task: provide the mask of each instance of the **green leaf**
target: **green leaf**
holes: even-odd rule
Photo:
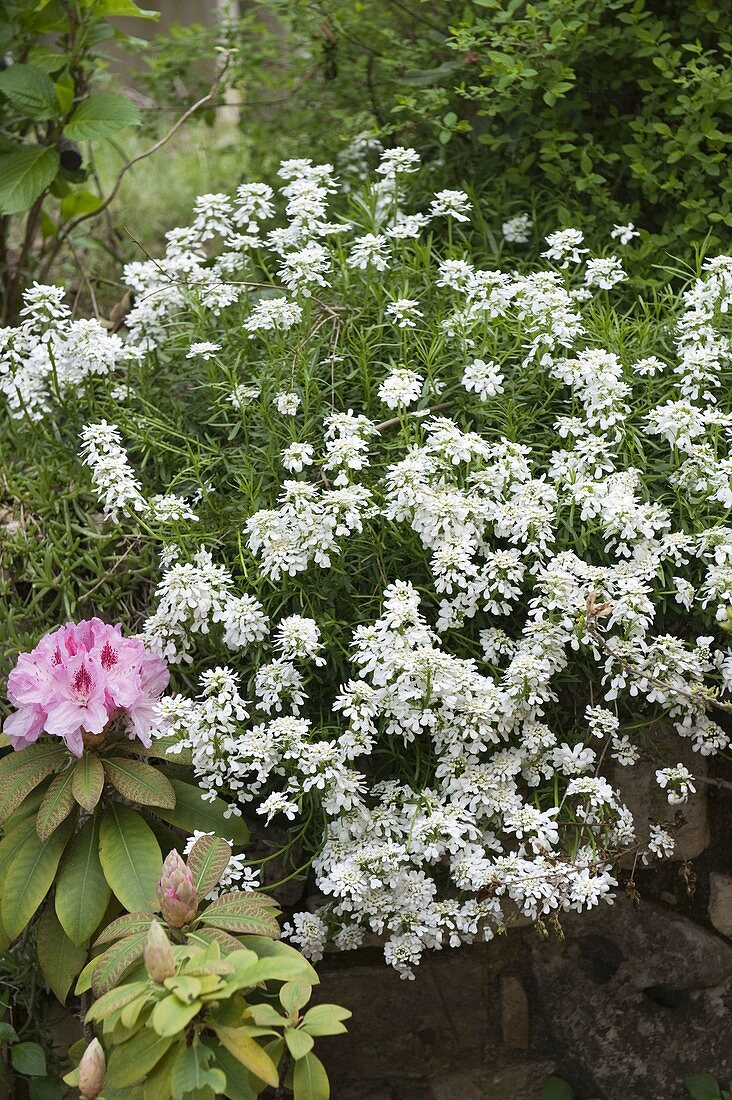
[[[278,940],[280,933],[280,929],[268,898],[252,893],[233,892],[222,895],[199,914],[198,919],[201,924],[214,926],[223,930],[240,934],[252,934],[268,936]]]
[[[27,1076],[44,1077],[47,1072],[45,1055],[43,1049],[35,1042],[23,1042],[13,1046],[10,1053],[12,1065],[16,1072]]]
[[[15,856],[27,837],[36,832],[35,822],[32,818],[23,820],[16,824],[12,831],[8,831],[0,842],[0,897],[5,878],[5,871],[10,865]]]
[[[47,120],[59,114],[59,105],[52,82],[47,72],[30,64],[14,64],[0,73],[0,90],[22,114],[34,120]]]
[[[45,908],[38,925],[37,950],[40,968],[50,987],[60,1002],[64,1003],[73,981],[81,970],[86,960],[86,950],[71,941],[60,924],[52,905],[48,904]]]
[[[89,813],[95,808],[101,797],[104,786],[104,770],[100,758],[94,753],[86,752],[73,769],[72,782],[72,794],[81,807]]]
[[[106,880],[117,898],[129,912],[154,910],[156,901],[156,885],[161,872],[162,855],[157,840],[147,823],[131,808],[113,802],[104,812],[101,819],[99,855]]]
[[[198,838],[191,849],[187,861],[188,868],[193,876],[196,889],[200,897],[204,897],[216,886],[232,855],[232,848],[227,842],[218,837],[210,835],[205,835]]]
[[[152,1071],[146,1075],[143,1094],[143,1100],[158,1100],[162,1097],[170,1098],[171,1094],[172,1069],[178,1057],[186,1048],[185,1037],[177,1045],[173,1045],[159,1061]]]
[[[44,1077],[42,1078],[33,1078],[28,1082],[29,1096],[29,1100],[63,1100],[64,1093],[61,1082],[58,1078]]]
[[[312,1049],[314,1045],[314,1040],[310,1034],[302,1030],[294,1028],[286,1028],[284,1032],[284,1039],[293,1059],[298,1060],[304,1058]]]
[[[150,1017],[150,1025],[158,1035],[171,1037],[179,1035],[204,1006],[199,999],[195,999],[191,1003],[185,1004],[173,993],[157,1003]]]
[[[320,1060],[313,1053],[307,1053],[304,1057],[295,1062],[293,1074],[293,1084],[294,1100],[328,1100],[330,1093],[330,1088],[326,1072]]]
[[[38,812],[36,823],[36,829],[41,840],[46,840],[67,817],[75,807],[76,803],[72,791],[73,769],[68,769],[54,777],[44,797]]]
[[[135,17],[155,21],[159,20],[160,16],[160,12],[155,10],[141,8],[132,0],[99,0],[98,9],[102,15],[111,17],[118,16],[122,16]]]
[[[175,1037],[158,1035],[149,1029],[143,1028],[125,1042],[115,1047],[110,1056],[105,1079],[105,1093],[107,1087],[119,1089],[124,1088],[144,1079],[173,1043]]]
[[[100,1021],[116,1012],[120,1011],[135,1000],[150,987],[146,980],[126,984],[118,988],[112,989],[98,998],[86,1014],[85,1019],[87,1023],[94,1020]]]
[[[30,52],[28,59],[29,63],[38,69],[50,74],[58,72],[65,67],[67,60],[67,56],[46,46],[35,45]]]
[[[275,1088],[279,1085],[279,1077],[277,1069],[269,1056],[259,1044],[240,1029],[235,1029],[219,1026],[214,1029],[222,1045],[242,1064],[260,1080]]]
[[[73,190],[62,198],[60,205],[61,221],[67,221],[80,215],[93,214],[103,205],[103,199],[89,191],[82,188]]]
[[[68,74],[62,74],[59,80],[54,82],[54,88],[62,114],[67,115],[71,110],[73,106],[75,87],[73,80]]]
[[[30,793],[68,757],[65,748],[59,745],[40,742],[4,757],[0,763],[0,821],[5,821],[21,804]],[[0,177],[6,158],[0,156]],[[0,179],[0,208],[2,204],[2,180]]]
[[[152,766],[143,762],[120,757],[105,759],[104,769],[111,784],[126,798],[141,805],[174,809],[176,802],[174,790],[169,780]]]
[[[110,889],[101,866],[99,854],[100,834],[98,818],[91,818],[73,839],[66,852],[60,868],[56,887],[55,906],[59,920],[69,938],[77,945],[86,943],[102,921],[110,899]]]
[[[352,1013],[348,1010],[337,1005],[325,1003],[314,1006],[308,1010],[303,1019],[302,1027],[311,1035],[316,1037],[343,1033],[347,1030],[343,1025],[342,1021],[351,1017]]]
[[[224,813],[230,806],[222,799],[216,798],[212,801],[203,801],[201,789],[172,777],[170,779],[176,798],[175,808],[170,810],[162,808],[154,810],[156,814],[164,820],[185,831],[188,836],[192,835],[195,831],[210,832],[230,841],[238,847],[244,847],[248,841],[248,830],[242,819],[234,816],[225,819]]]
[[[292,981],[284,984],[279,993],[279,998],[282,1005],[291,1016],[308,1003],[312,993],[312,988],[307,982],[301,981]]]
[[[571,1085],[567,1082],[555,1076],[547,1076],[543,1082],[540,1096],[540,1100],[572,1100],[574,1094]]]
[[[296,949],[280,940],[274,940],[256,935],[244,935],[242,939],[242,945],[254,951],[260,959],[269,958],[289,961],[298,967],[297,973],[289,974],[282,980],[303,980],[314,986],[320,983],[319,976],[313,967]]]
[[[211,1059],[211,1051],[205,1046],[200,1044],[188,1047],[176,1060],[172,1067],[171,1088],[173,1100],[182,1100],[188,1094],[208,1086],[213,1089],[216,1094],[220,1094],[226,1086],[226,1077],[223,1071],[215,1067],[209,1068],[208,1064]]]
[[[215,942],[220,946],[223,955],[227,955],[234,951],[240,950],[242,946],[240,942],[228,933],[215,927],[205,927],[188,933],[188,941],[202,945],[209,945]]]
[[[45,842],[40,840],[34,829],[20,847],[7,871],[3,888],[2,911],[2,923],[11,942],[22,932],[45,897],[53,881],[62,853],[71,833],[71,823],[67,821]]]
[[[686,1089],[694,1100],[717,1100],[721,1095],[719,1084],[713,1076],[707,1073],[702,1073],[686,1077],[683,1082]]]
[[[108,92],[97,92],[91,94],[78,105],[64,128],[64,135],[75,141],[103,139],[130,125],[139,125],[141,120],[139,112],[132,102],[125,97]]]
[[[105,993],[115,985],[118,980],[132,964],[142,957],[147,933],[136,934],[119,941],[102,954],[97,960],[91,976],[91,985],[96,997]],[[84,978],[87,967],[79,979]],[[77,982],[77,992],[79,987]]]
[[[134,933],[148,931],[153,918],[151,913],[141,912],[135,912],[122,916],[111,922],[95,940],[94,946],[114,941]]]
[[[226,1076],[226,1086],[223,1094],[231,1100],[256,1100],[257,1095],[252,1087],[252,1079],[245,1067],[220,1044],[215,1044],[214,1053],[216,1062],[223,1070]]]

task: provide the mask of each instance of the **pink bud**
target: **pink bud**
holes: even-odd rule
[[[106,1061],[103,1049],[96,1037],[87,1047],[79,1063],[78,1070],[78,1078],[80,1094],[83,1100],[95,1100],[101,1091],[106,1073]]]
[[[173,850],[166,858],[163,867],[162,874],[157,886],[157,894],[162,915],[170,927],[179,928],[190,922],[196,915],[198,906],[198,896],[191,872],[177,851]]]
[[[150,926],[143,950],[144,965],[150,978],[155,982],[162,984],[166,978],[172,977],[175,973],[175,964],[171,946],[165,932],[159,923],[153,920]]]

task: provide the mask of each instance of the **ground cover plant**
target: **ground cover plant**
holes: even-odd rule
[[[618,224],[598,255],[571,226],[549,234],[539,257],[528,248],[529,215],[495,228],[507,240],[500,267],[478,267],[466,246],[471,209],[464,192],[443,189],[419,207],[409,198],[420,166],[413,149],[384,151],[371,181],[340,195],[332,167],[301,159],[282,163],[280,199],[266,183],[198,198],[190,225],[169,231],[166,255],[130,265],[124,277],[136,296],[125,339],[69,316],[61,288],[33,287],[26,295],[22,324],[4,332],[4,392],[19,429],[51,442],[98,502],[105,539],[124,556],[130,539],[159,555],[159,578],[139,594],[131,630],[172,669],[172,690],[156,704],[154,731],[170,761],[187,760],[206,796],[231,800],[228,813],[286,828],[290,878],[312,873],[310,904],[290,918],[285,933],[314,962],[330,942],[343,951],[379,935],[388,962],[409,978],[424,951],[492,937],[521,913],[540,925],[614,899],[623,856],[645,862],[670,854],[695,774],[679,760],[685,744],[703,756],[726,750],[732,654],[725,641],[730,598],[729,313],[732,262],[710,257],[674,287],[638,292],[624,269],[638,238],[632,226]],[[663,821],[634,821],[624,802],[620,774],[650,756],[670,807]]]

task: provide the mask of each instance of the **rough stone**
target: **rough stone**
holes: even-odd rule
[[[565,921],[565,943],[535,943],[532,948],[536,1003],[546,1042],[562,1066],[579,1066],[584,1080],[590,1079],[606,1100],[648,1100],[653,1097],[681,1100],[683,1076],[703,1070],[727,1080],[732,1072],[732,948],[718,937],[680,915],[646,901],[636,910],[622,903]]]
[[[712,872],[709,877],[710,893],[708,911],[711,922],[720,933],[727,937],[732,938],[732,876]]]
[[[433,1081],[428,1092],[429,1100],[495,1100],[537,1100],[543,1080],[555,1070],[555,1064],[550,1061],[528,1061],[489,1071],[483,1070],[446,1075]]]
[[[528,1001],[525,989],[520,979],[512,974],[501,974],[500,979],[501,1017],[502,1039],[509,1048],[528,1049],[530,1042],[530,1018]]]

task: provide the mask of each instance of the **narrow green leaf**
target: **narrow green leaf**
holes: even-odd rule
[[[144,1079],[175,1041],[173,1036],[159,1036],[149,1029],[143,1028],[125,1042],[114,1048],[109,1059],[105,1081],[105,1088],[122,1089]]]
[[[69,138],[76,141],[102,139],[110,136],[126,126],[139,124],[141,120],[139,111],[130,100],[123,96],[108,92],[94,92],[80,103],[64,127],[64,134]]]
[[[99,855],[99,825],[96,817],[87,821],[71,842],[61,864],[56,887],[55,906],[59,920],[69,938],[77,945],[85,944],[97,929],[105,914],[110,898],[110,889],[101,866]]]
[[[72,775],[72,792],[75,799],[83,809],[90,813],[97,805],[101,797],[104,786],[104,769],[100,759],[95,753],[85,752],[74,768]]]
[[[53,778],[39,809],[36,821],[36,828],[40,839],[46,840],[63,820],[67,818],[76,805],[72,790],[73,769],[67,769]]]
[[[156,901],[156,885],[161,872],[162,855],[157,840],[147,824],[132,808],[113,802],[104,812],[101,819],[99,854],[105,877],[115,895],[129,912],[154,910]]]
[[[67,758],[68,754],[63,747],[45,742],[27,748],[3,759],[0,764],[0,821],[5,822],[33,790]],[[4,158],[0,157],[0,165]]]
[[[60,1002],[64,1003],[72,983],[81,970],[86,960],[86,951],[72,942],[66,934],[57,917],[52,905],[47,904],[38,923],[37,950],[40,968],[50,987]]]
[[[200,897],[204,897],[216,886],[232,855],[232,848],[227,842],[218,837],[210,835],[205,835],[198,838],[191,849],[187,861],[187,866],[193,876],[196,888]]]
[[[320,1060],[313,1053],[307,1053],[295,1063],[293,1074],[293,1084],[294,1100],[327,1100],[330,1096],[330,1087],[326,1072]]]
[[[169,779],[152,766],[142,762],[121,757],[104,759],[104,769],[111,784],[125,797],[141,805],[171,809],[175,807],[175,794]]]
[[[45,897],[54,879],[62,853],[71,833],[71,822],[67,821],[55,831],[47,841],[41,841],[34,829],[18,850],[6,874],[2,904],[2,920],[7,934],[12,942],[22,932]]]
[[[211,832],[231,842],[238,847],[244,847],[248,840],[248,830],[242,819],[234,816],[227,818],[223,815],[230,807],[223,799],[217,798],[212,801],[203,801],[201,789],[170,776],[176,799],[175,809],[170,810],[162,808],[154,810],[157,816],[183,830],[190,836],[196,831]]]
[[[240,1029],[236,1029],[224,1027],[214,1027],[216,1034],[223,1046],[242,1064],[260,1080],[274,1088],[279,1085],[279,1077],[277,1069],[266,1051],[253,1039],[247,1035]]]

